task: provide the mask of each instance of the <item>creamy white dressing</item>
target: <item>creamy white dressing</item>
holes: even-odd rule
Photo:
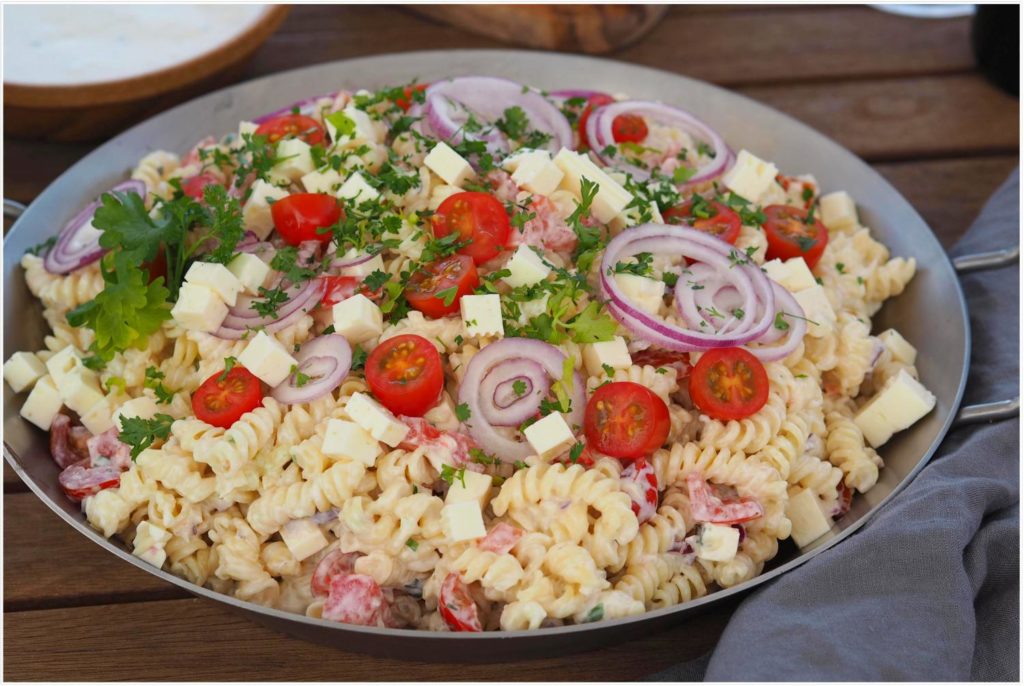
[[[229,41],[250,27],[266,10],[266,6],[252,5],[6,5],[4,13],[4,82],[37,85],[78,85],[130,78],[173,66],[208,52]]]

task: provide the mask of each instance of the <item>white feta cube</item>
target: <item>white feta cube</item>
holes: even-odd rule
[[[528,148],[519,148],[503,160],[501,164],[503,169],[511,174],[518,170],[521,164],[528,162],[532,159],[551,160],[551,154],[547,151]]]
[[[813,287],[804,289],[794,294],[794,298],[802,309],[807,320],[807,334],[813,337],[819,338],[826,335],[834,328],[836,321],[835,313],[822,286],[816,283]]]
[[[810,489],[803,489],[796,493],[790,495],[786,508],[786,515],[792,524],[791,536],[795,544],[799,547],[804,547],[821,537],[831,529],[831,522],[824,512],[817,496]]]
[[[113,425],[121,429],[121,418],[131,418],[152,419],[159,411],[156,402],[151,398],[144,396],[125,401],[113,414],[112,419]]]
[[[898,332],[894,329],[889,329],[879,334],[878,338],[890,352],[893,360],[905,364],[914,365],[916,361],[917,349],[911,344]]]
[[[280,529],[281,538],[294,558],[300,562],[317,553],[328,545],[328,541],[317,524],[310,519],[296,519],[290,521]]]
[[[346,411],[351,419],[377,440],[383,442],[391,447],[397,447],[405,437],[409,430],[409,426],[397,419],[395,415],[381,405],[369,395],[362,393],[355,393],[347,400]]]
[[[86,429],[94,435],[101,434],[115,426],[114,419],[114,410],[108,398],[104,398],[103,400],[95,404],[86,412],[80,415],[81,422]],[[117,424],[118,430],[121,424]]]
[[[44,430],[49,430],[52,421],[59,412],[64,403],[51,375],[47,375],[38,380],[26,399],[20,410],[20,416]]]
[[[383,140],[379,128],[366,112],[357,108],[350,104],[340,111],[325,116],[324,120],[327,127],[330,139],[336,144],[352,141],[361,141],[379,143]]]
[[[443,141],[437,143],[424,159],[424,165],[448,184],[454,186],[460,186],[475,175],[469,162]]]
[[[46,366],[34,353],[21,351],[14,353],[3,365],[3,376],[14,392],[19,393],[31,387],[41,378],[47,374]]]
[[[442,531],[447,539],[452,543],[480,538],[486,536],[486,531],[480,507],[474,501],[465,501],[443,506],[441,513],[441,519]]]
[[[634,197],[585,155],[562,148],[554,158],[554,162],[564,174],[560,186],[580,197],[583,177],[599,186],[591,207],[591,212],[601,223],[608,223],[621,213]]]
[[[664,281],[652,279],[634,274],[622,273],[614,276],[616,283],[626,296],[631,304],[652,315],[657,315],[661,309],[666,285]]]
[[[272,203],[288,196],[289,192],[262,179],[254,182],[251,188],[250,195],[242,209],[242,213],[244,228],[256,234],[260,240],[264,240],[274,228],[274,223],[271,211]]]
[[[547,196],[558,188],[564,176],[562,169],[552,161],[549,154],[544,151],[538,151],[539,154],[532,155],[523,159],[512,174],[512,180],[520,187],[537,194]]]
[[[342,182],[342,178],[339,172],[333,169],[329,168],[323,171],[317,170],[308,173],[301,177],[301,182],[305,190],[311,193],[334,194]]]
[[[60,386],[67,374],[76,369],[84,368],[81,354],[73,346],[67,346],[59,351],[48,359],[45,364],[48,373],[55,385]]]
[[[505,267],[511,273],[501,279],[512,288],[532,285],[545,279],[551,273],[551,266],[532,248],[525,244],[518,247],[510,260],[506,263]]]
[[[259,127],[259,125],[254,122],[242,120],[239,124],[238,130],[239,138],[241,138],[246,135],[250,136],[255,135]]]
[[[585,367],[589,375],[596,376],[600,374],[605,370],[605,366],[615,369],[627,369],[633,364],[624,338],[616,335],[612,340],[593,343],[584,345],[582,356]]]
[[[259,379],[274,388],[284,381],[292,372],[293,367],[297,366],[297,362],[281,343],[263,331],[259,331],[249,342],[238,358],[238,362]]]
[[[739,530],[730,526],[711,523],[703,523],[699,528],[696,541],[695,552],[698,558],[709,561],[726,562],[733,559],[738,551],[739,539]]]
[[[199,285],[185,282],[179,290],[178,299],[171,311],[172,318],[183,327],[190,330],[212,333],[218,329],[228,314],[228,306],[218,294],[209,288]]]
[[[84,414],[94,405],[104,399],[104,395],[100,387],[98,374],[86,368],[77,368],[66,374],[59,387],[63,403],[68,407],[80,415]]]
[[[856,226],[859,222],[855,204],[851,196],[844,191],[837,191],[821,196],[820,201],[820,217],[823,224],[830,229],[837,230]]]
[[[352,344],[358,344],[380,335],[383,330],[383,314],[379,307],[363,294],[356,294],[334,305],[332,312],[335,332],[344,336]]]
[[[370,200],[375,200],[380,197],[380,193],[367,182],[363,174],[359,171],[354,171],[338,190],[336,196],[340,199],[349,201],[349,204],[357,206],[361,203]]]
[[[367,276],[375,271],[384,271],[384,264],[381,256],[378,254],[373,256],[369,259],[355,265],[344,267],[339,270],[339,274],[343,276],[350,276],[354,277],[360,281],[364,280]],[[353,260],[364,254],[354,248],[347,251],[341,258],[345,260]]]
[[[504,332],[501,311],[500,295],[496,294],[485,294],[483,295],[463,295],[459,302],[461,313],[467,334],[471,336],[502,336]]]
[[[284,138],[277,143],[276,152],[277,163],[271,168],[270,175],[272,179],[279,182],[284,181],[291,183],[299,182],[303,176],[315,170],[315,166],[311,153],[311,146],[300,138]]]
[[[368,467],[374,467],[376,458],[383,453],[380,442],[359,425],[353,422],[331,418],[328,423],[321,450],[326,456],[341,458],[362,463]]]
[[[265,282],[270,270],[270,266],[257,256],[250,253],[240,253],[228,263],[227,268],[238,279],[246,293],[253,294],[258,294],[258,290]]]
[[[241,281],[224,264],[197,261],[191,265],[185,276],[185,282],[190,284],[207,287],[216,293],[227,305],[232,306],[236,304],[238,294],[244,289]]]
[[[547,459],[555,456],[567,449],[576,442],[574,434],[560,413],[550,413],[526,428],[523,433],[530,445],[541,459]]]
[[[774,181],[778,171],[776,166],[757,157],[745,149],[740,151],[734,164],[722,177],[722,183],[735,194],[755,204],[769,188]]]
[[[519,303],[519,312],[518,323],[522,326],[528,325],[529,321],[545,313],[547,309],[549,294],[546,293],[540,297]]]
[[[853,420],[872,447],[876,448],[888,441],[894,433],[906,429],[926,415],[935,407],[936,397],[908,373],[906,369],[901,369],[872,400],[862,407]]]
[[[464,502],[473,502],[482,510],[489,502],[492,491],[492,477],[486,474],[465,470],[462,474],[462,478],[454,478],[445,498],[445,503],[449,505]]]
[[[807,288],[813,288],[817,283],[805,260],[799,257],[782,261],[776,258],[761,265],[767,276],[792,293],[796,293]]]

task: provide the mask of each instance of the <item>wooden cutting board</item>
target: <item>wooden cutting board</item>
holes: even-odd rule
[[[412,5],[407,8],[419,14],[477,34],[514,44],[543,49],[599,54],[612,51],[634,42],[654,27],[667,10],[667,6],[643,5],[474,5]]]

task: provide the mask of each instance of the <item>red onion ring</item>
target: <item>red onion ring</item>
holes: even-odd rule
[[[797,348],[806,333],[807,325],[804,311],[789,291],[774,281],[769,280],[772,285],[776,304],[773,319],[780,313],[788,320],[789,328],[783,331],[771,325],[766,334],[751,344],[744,346],[749,352],[763,361],[774,361],[784,358]],[[787,336],[785,341],[778,345],[766,345],[779,339],[783,335]]]
[[[337,91],[327,94],[306,98],[293,103],[288,106],[256,118],[251,121],[256,124],[261,124],[274,118],[284,115],[290,115],[297,108],[300,114],[308,116],[314,113],[312,107],[320,100],[324,98],[335,98],[340,91]]]
[[[588,120],[585,133],[588,146],[604,165],[615,165],[628,171],[637,179],[648,179],[651,175],[650,170],[619,160],[613,160],[602,156],[601,152],[606,146],[615,144],[613,133],[613,122],[617,116],[628,113],[643,116],[677,128],[695,138],[711,145],[715,154],[710,162],[697,169],[694,175],[687,181],[688,185],[710,180],[722,174],[729,163],[731,152],[722,137],[712,128],[688,112],[661,103],[649,101],[623,101],[609,104],[593,110]]]
[[[608,94],[600,91],[581,89],[565,89],[548,93],[550,97],[560,100],[566,100],[578,98],[582,98],[586,100],[596,96],[612,97]]]
[[[341,269],[354,267],[372,260],[375,255],[366,252],[362,252],[351,258],[337,257],[328,265],[333,269]]]
[[[490,402],[482,404],[481,409],[484,419],[495,426],[517,426],[536,414],[539,410],[541,400],[548,394],[552,381],[546,370],[538,363],[531,360],[509,359],[495,365],[482,380],[479,392],[482,397],[489,398]],[[514,393],[513,386],[516,381],[523,381],[528,387],[521,397]]]
[[[262,299],[262,296],[240,295],[235,306],[229,309],[229,313],[214,335],[221,338],[237,340],[243,338],[248,331],[262,328],[269,332],[275,332],[283,329],[298,321],[305,314],[318,304],[323,293],[325,282],[321,279],[313,279],[299,284],[294,284],[285,291],[293,293],[287,301],[278,306],[276,316],[262,316],[253,308],[252,303],[256,300]]]
[[[274,388],[271,394],[278,402],[289,404],[301,403],[314,401],[335,390],[347,376],[351,368],[352,356],[352,348],[344,336],[337,334],[328,334],[310,340],[303,344],[295,357],[298,371],[313,378],[301,386],[296,386],[297,374],[292,374],[280,384]]]
[[[556,347],[538,340],[512,337],[490,344],[474,355],[468,364],[458,392],[460,404],[465,403],[470,411],[470,416],[464,423],[476,442],[506,462],[524,459],[533,452],[528,443],[514,440],[501,433],[486,419],[490,414],[509,411],[496,407],[487,407],[494,402],[493,394],[482,393],[484,387],[496,389],[501,383],[517,377],[530,375],[532,365],[540,366],[549,380],[561,378],[566,355]],[[563,415],[570,426],[581,427],[586,399],[583,379],[579,372],[574,372],[570,412]],[[492,380],[488,378],[497,370],[499,377]]]
[[[47,272],[54,274],[65,274],[96,261],[107,251],[98,244],[102,232],[92,227],[91,221],[96,211],[102,204],[102,195],[113,192],[134,192],[145,199],[146,187],[143,181],[133,179],[118,184],[93,201],[71,219],[60,232],[55,243],[45,255],[44,266]]]

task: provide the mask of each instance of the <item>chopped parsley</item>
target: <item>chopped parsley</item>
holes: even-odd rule
[[[168,438],[174,418],[166,414],[159,413],[150,419],[144,419],[140,417],[121,417],[121,430],[119,436],[119,440],[132,448],[130,454],[133,461],[145,450],[151,446],[158,439],[163,440]]]
[[[440,478],[451,486],[452,486],[457,479],[460,482],[463,488],[466,488],[465,477],[466,468],[462,467],[458,469],[453,468],[451,465],[445,464],[441,468]]]
[[[576,442],[569,450],[569,459],[573,464],[577,463],[582,454],[585,447],[584,443],[580,442]]]
[[[155,367],[149,365],[145,372],[144,387],[153,390],[157,397],[157,402],[161,404],[169,404],[173,401],[174,393],[165,387],[162,382],[165,375]]]
[[[471,418],[471,412],[469,406],[465,403],[461,403],[455,407],[454,412],[456,417],[460,422],[464,422]]]
[[[219,375],[218,380],[220,382],[224,382],[227,378],[227,377],[232,368],[233,369],[237,362],[237,359],[233,356],[229,356],[224,358],[224,371]]]
[[[518,397],[521,397],[526,394],[527,390],[526,382],[520,379],[517,379],[513,381],[512,389],[514,394]]]

